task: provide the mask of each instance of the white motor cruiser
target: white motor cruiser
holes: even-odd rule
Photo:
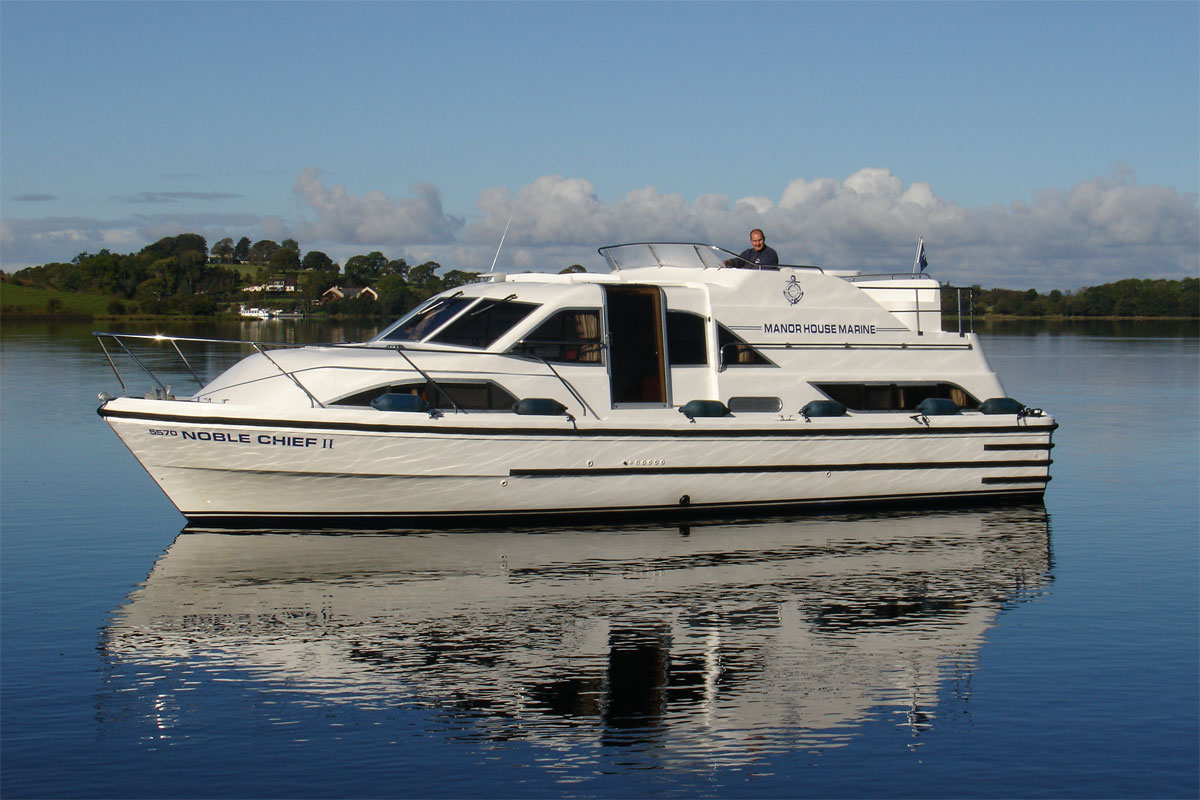
[[[943,330],[939,284],[923,274],[871,275],[809,267],[750,268],[733,254],[710,245],[666,243],[602,247],[610,274],[487,274],[479,282],[438,294],[363,344],[303,346],[246,342],[256,351],[206,383],[179,345],[221,347],[224,341],[96,333],[126,390],[116,356],[131,358],[157,382],[148,396],[103,396],[99,412],[192,525],[219,527],[387,527],[399,525],[473,525],[486,520],[668,514],[759,513],[800,506],[1039,498],[1048,481],[1054,418],[1008,397],[971,331]],[[201,387],[191,397],[175,396],[135,345],[171,346]]]

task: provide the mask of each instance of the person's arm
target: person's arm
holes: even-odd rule
[[[724,267],[729,268],[745,268],[753,265],[751,259],[753,255],[753,248],[748,248],[740,253],[736,258],[726,259],[723,263]]]

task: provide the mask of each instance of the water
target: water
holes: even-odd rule
[[[96,392],[117,387],[86,326],[5,325],[0,363],[0,525],[0,793],[5,797],[261,797],[396,796],[1195,797],[1198,793],[1200,514],[1200,349],[1193,325],[987,328],[985,349],[1012,396],[1054,412],[1061,423],[1045,507],[845,515],[672,528],[350,536],[180,533],[183,521],[96,414]],[[314,338],[364,335],[272,323],[276,328],[191,328],[179,334]]]

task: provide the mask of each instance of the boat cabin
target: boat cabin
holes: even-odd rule
[[[694,400],[719,400],[732,413],[795,413],[809,401],[835,401],[852,411],[914,410],[927,397],[947,398],[968,409],[1001,391],[970,336],[941,332],[939,284],[921,275],[869,276],[808,266],[745,268],[736,255],[712,246],[691,244],[635,244],[600,249],[613,271],[607,274],[487,274],[479,282],[435,296],[380,333],[368,345],[403,352],[416,368],[405,381],[381,379],[371,385],[350,387],[328,401],[337,406],[366,406],[383,394],[418,394],[430,408],[457,411],[511,411],[520,398],[550,396],[563,406],[603,416],[608,410],[682,407]],[[566,392],[535,388],[513,361],[539,363],[569,386]]]

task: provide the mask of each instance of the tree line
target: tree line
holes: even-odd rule
[[[963,292],[964,313],[970,301],[977,316],[1047,318],[1100,317],[1200,318],[1200,278],[1187,278],[1180,280],[1154,279],[1128,279],[1070,292],[1054,290],[1042,295],[1037,290],[983,289],[978,286],[969,287],[970,294]],[[957,310],[959,288],[947,286],[942,288],[942,309],[947,313]]]
[[[398,316],[435,293],[473,281],[479,273],[457,270],[443,271],[436,261],[411,266],[403,259],[390,259],[378,251],[351,257],[342,268],[325,253],[315,250],[303,254],[293,238],[281,241],[222,238],[209,249],[206,238],[192,232],[164,238],[133,253],[122,255],[105,250],[80,253],[69,263],[51,263],[19,270],[10,279],[29,286],[110,297],[109,313],[213,315],[255,296],[243,291],[249,286],[265,284],[272,275],[295,278],[296,292],[269,294],[273,302],[284,301],[310,308],[329,287],[359,288],[369,286],[378,294],[378,301],[362,298],[336,300],[321,307],[331,314]],[[978,316],[1050,318],[1093,317],[1161,317],[1192,318],[1200,317],[1200,278],[1177,280],[1128,279],[1070,292],[1055,290],[1043,295],[1036,290],[984,289],[975,285],[962,295]],[[948,313],[956,312],[960,289],[946,285],[942,291],[942,307]],[[583,267],[573,265],[562,271],[582,271]],[[265,293],[253,301],[265,303]]]
[[[399,315],[436,293],[474,280],[478,273],[452,270],[440,273],[441,266],[432,260],[412,267],[403,259],[389,259],[377,251],[349,258],[343,269],[325,253],[313,250],[301,256],[299,245],[291,238],[279,243],[266,239],[252,244],[245,236],[236,245],[230,237],[219,240],[210,251],[205,238],[192,232],[163,238],[135,253],[121,255],[105,250],[77,255],[70,263],[51,263],[16,271],[10,279],[24,285],[111,297],[109,313],[213,315],[255,297],[254,302],[281,301],[310,308],[333,285],[349,288],[371,287],[378,295],[377,301],[368,298],[335,300],[322,305],[327,313]],[[244,290],[255,285],[263,286],[273,275],[296,279],[296,292],[251,295]]]

